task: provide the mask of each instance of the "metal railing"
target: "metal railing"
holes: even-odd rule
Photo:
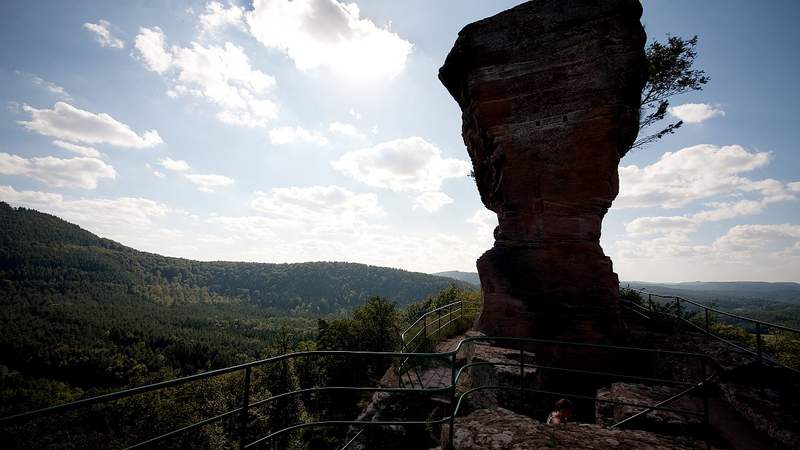
[[[436,353],[341,351],[312,351],[291,353],[248,363],[112,393],[45,408],[0,419],[0,427],[26,423],[38,418],[85,408],[204,379],[208,379],[236,372],[242,372],[242,402],[240,406],[180,428],[145,439],[125,448],[130,449],[145,448],[227,418],[236,418],[240,449],[253,448],[274,440],[283,434],[309,427],[355,427],[359,428],[381,426],[427,426],[449,423],[449,444],[453,442],[455,419],[467,396],[479,390],[511,390],[519,393],[523,402],[527,394],[535,394],[594,401],[643,409],[615,426],[620,426],[651,411],[662,410],[684,415],[702,416],[708,444],[708,413],[707,386],[716,379],[716,363],[708,356],[695,353],[557,341],[530,338],[488,337],[479,336],[462,339],[452,351]],[[255,401],[250,399],[252,370],[261,366],[313,356],[372,358],[400,358],[448,361],[451,369],[450,384],[431,388],[358,387],[354,386],[325,386],[293,390]],[[299,423],[277,430],[247,442],[249,416],[253,410],[279,399],[327,391],[363,393],[372,392],[406,393],[445,394],[449,397],[449,410],[441,417],[422,420],[391,420],[375,421],[353,420],[318,420],[313,422]],[[638,354],[661,355],[697,360],[702,368],[700,380],[686,381],[673,380],[537,364],[525,361],[525,350],[527,346],[548,347],[575,347],[596,352],[628,352]],[[685,387],[680,393],[655,404],[634,403],[591,397],[577,393],[549,391],[527,387],[524,380],[525,368],[532,368],[538,371],[552,371],[612,380],[638,381],[651,384],[658,383]],[[521,376],[519,386],[488,385],[473,387],[463,392],[458,392],[459,381],[471,369],[480,366],[508,366],[519,367]],[[458,366],[457,356],[464,347],[481,342],[495,342],[507,347],[519,346],[521,359],[515,363],[473,362]],[[668,407],[671,402],[699,391],[704,396],[703,411],[693,411]],[[354,437],[345,446],[353,442]]]
[[[437,341],[443,337],[443,332],[452,324],[465,318],[470,318],[476,314],[480,307],[480,303],[473,301],[456,301],[428,311],[419,317],[400,334],[401,340],[402,351],[408,351],[415,352],[422,349],[432,338]],[[441,322],[444,318],[444,324]]]
[[[643,311],[667,316],[678,320],[703,333],[708,337],[712,337],[735,349],[755,358],[756,362],[760,365],[766,362],[791,371],[800,375],[800,370],[782,363],[764,352],[764,333],[769,331],[770,329],[793,333],[800,339],[800,330],[743,316],[718,309],[675,295],[664,295],[650,292],[645,289],[634,289],[620,287],[621,292],[628,291],[637,293],[642,299],[642,303],[627,300],[623,302],[636,311]],[[723,337],[713,332],[710,314],[716,314],[754,325],[756,340],[755,349],[751,349]],[[702,311],[702,326],[686,317],[685,311],[690,309],[682,305],[689,305],[698,308],[698,312]],[[657,305],[664,306],[665,303],[668,308],[658,308]],[[675,314],[669,311],[674,306]],[[646,295],[646,303],[643,302]]]
[[[465,319],[472,319],[480,309],[480,302],[463,300],[449,303],[426,312],[409,325],[405,330],[400,333],[401,351],[414,353],[424,350],[432,350],[433,344],[441,340],[451,325],[461,322]],[[416,377],[418,384],[422,387],[422,380],[415,364],[409,370],[405,370],[410,360],[406,357],[396,366],[395,371],[400,386],[405,386],[406,382],[413,387],[415,382],[411,375],[412,371]],[[403,373],[408,379],[403,380]]]

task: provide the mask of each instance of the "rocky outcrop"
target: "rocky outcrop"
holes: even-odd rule
[[[591,424],[547,425],[505,409],[503,408],[478,410],[467,416],[456,419],[453,443],[455,449],[464,450],[517,450],[562,449],[579,450],[583,449],[602,450],[633,449],[666,450],[688,450],[694,448],[691,442],[681,438],[660,435],[648,432],[635,430],[614,430]],[[447,444],[449,429],[445,426],[442,431],[443,449]]]
[[[631,422],[626,428],[630,427],[652,431],[678,433],[690,428],[699,435],[703,424],[702,409],[702,401],[689,396],[678,399],[664,406],[675,411],[653,410]],[[601,400],[608,400],[630,404],[655,405],[664,400],[668,399],[682,390],[681,386],[653,386],[631,383],[613,383],[609,387],[598,390],[596,399]],[[644,410],[646,408],[599,401],[596,404],[596,423],[606,426],[611,426]],[[688,414],[676,411],[688,411]]]
[[[645,79],[644,32],[639,21],[642,9],[638,0],[535,0],[464,27],[438,76],[462,109],[463,137],[473,164],[475,177],[483,204],[499,216],[494,246],[477,261],[485,303],[476,328],[489,335],[558,337],[567,340],[605,341],[620,331],[618,279],[599,244],[602,219],[618,192],[617,165],[637,135],[640,94]]]

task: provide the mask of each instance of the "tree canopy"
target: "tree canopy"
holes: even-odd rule
[[[676,132],[684,124],[680,120],[669,124],[664,127],[659,126],[654,129],[650,128],[667,117],[671,97],[689,92],[702,90],[703,86],[710,80],[703,70],[695,69],[694,65],[697,54],[696,49],[698,39],[696,35],[689,39],[668,35],[665,43],[657,41],[652,42],[645,51],[648,63],[648,79],[642,91],[639,127],[640,132],[647,130],[644,136],[640,136],[632,145],[630,149],[639,149],[668,135]]]

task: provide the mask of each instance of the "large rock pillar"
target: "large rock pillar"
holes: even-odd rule
[[[485,303],[477,322],[477,329],[489,335],[548,337],[569,340],[608,341],[620,331],[618,279],[599,244],[602,219],[618,192],[617,164],[637,136],[640,96],[646,75],[645,34],[639,20],[643,9],[638,0],[534,0],[463,28],[438,76],[462,109],[463,137],[472,161],[477,185],[484,205],[499,216],[494,245],[477,262]]]

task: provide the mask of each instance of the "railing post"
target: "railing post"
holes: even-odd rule
[[[709,312],[708,308],[704,308],[705,318],[705,329],[706,339],[708,339],[710,332]]]
[[[762,360],[762,341],[761,324],[758,322],[756,322],[756,328],[757,348],[757,352],[758,364],[761,365],[763,361]]]
[[[710,441],[711,431],[709,412],[709,401],[708,397],[707,384],[706,361],[705,357],[701,357],[702,371],[702,385],[703,383],[702,391],[703,397],[704,419],[704,430],[705,436],[706,450],[711,450],[711,445]]]
[[[249,403],[250,395],[251,373],[251,367],[249,366],[245,368],[244,381],[244,386],[242,410],[240,417],[240,439],[239,448],[244,450],[246,443],[246,439]]]
[[[448,449],[454,449],[454,430],[456,410],[456,362],[456,352],[454,352],[452,356],[451,365],[451,388],[450,411],[450,418],[448,444]]]
[[[424,341],[423,344],[427,344],[428,342],[427,322],[427,314],[423,316],[423,333],[422,333]]]
[[[649,310],[652,311],[653,311],[652,294],[648,293],[648,300]]]
[[[520,413],[524,413],[524,396],[525,392],[524,385],[524,343],[520,341],[520,352],[519,356],[520,364]]]
[[[437,323],[436,338],[437,342],[438,342],[440,338],[441,328],[441,309],[437,309]]]
[[[680,297],[676,296],[675,295],[676,313],[678,319],[682,319],[681,318]]]

